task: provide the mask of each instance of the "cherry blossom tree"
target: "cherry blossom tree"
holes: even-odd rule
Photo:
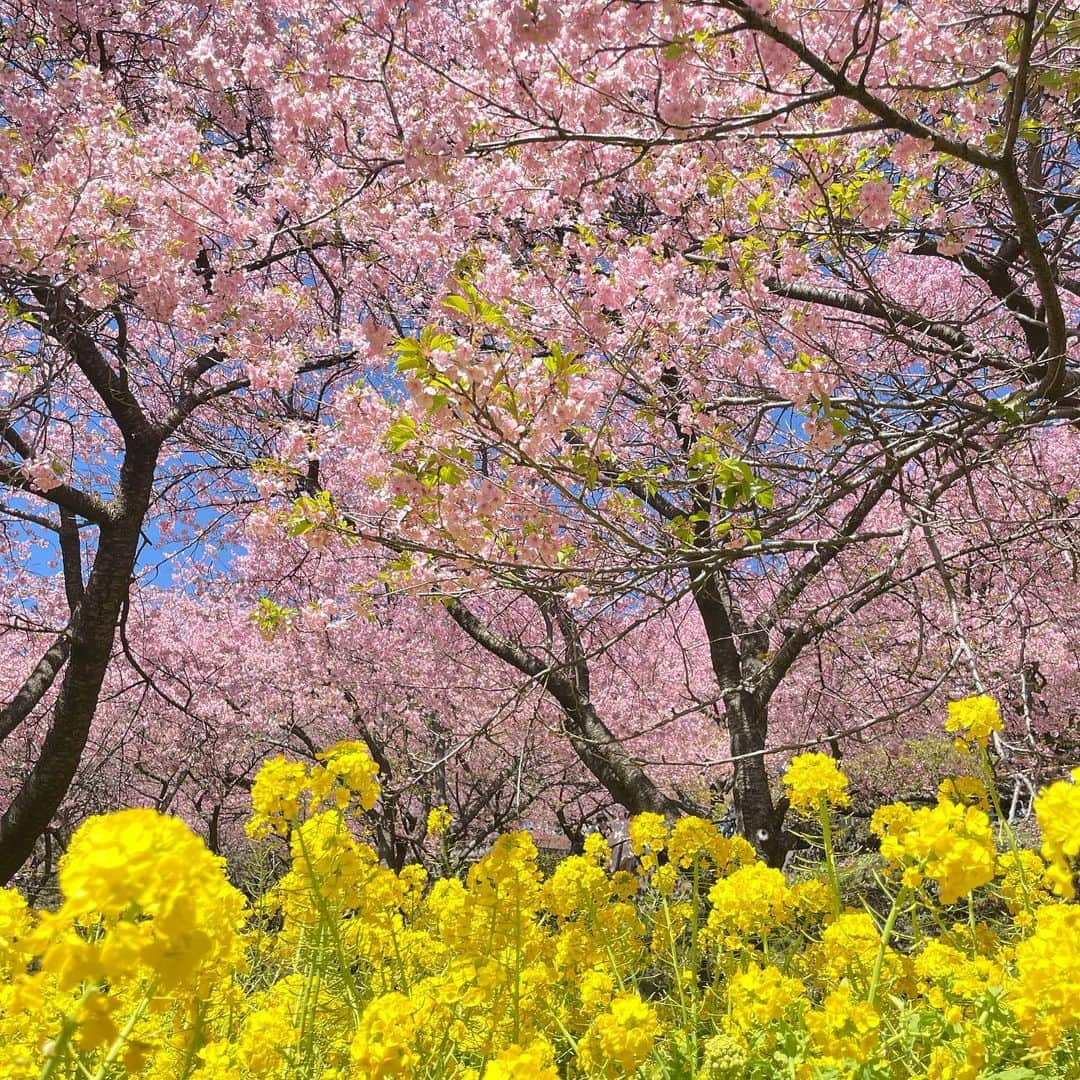
[[[1075,12],[1032,3],[1021,13],[968,5],[741,3],[698,3],[479,7],[474,14],[406,8],[369,25],[387,43],[389,99],[437,72],[448,114],[413,114],[404,169],[427,180],[431,201],[419,205],[427,273],[401,286],[412,307],[365,328],[372,355],[394,357],[401,384],[377,381],[338,404],[335,427],[310,433],[335,500],[311,498],[294,512],[293,531],[334,527],[401,553],[399,585],[441,593],[453,618],[475,640],[547,688],[566,713],[568,736],[594,773],[632,810],[673,808],[596,714],[577,609],[586,601],[665,604],[689,594],[704,626],[736,769],[735,796],[743,829],[773,861],[783,856],[782,809],[773,805],[763,762],[770,702],[804,650],[919,571],[942,573],[937,514],[950,494],[1035,430],[1075,420],[1078,401],[1075,150]],[[523,648],[476,614],[466,598],[480,584],[524,594],[550,630],[541,649]],[[442,19],[437,51],[416,44],[432,19]],[[464,249],[459,227],[483,223]]]
[[[144,546],[165,538],[178,513],[191,514],[228,496],[231,481],[224,479],[239,439],[250,453],[258,444],[250,408],[230,413],[227,399],[242,392],[272,396],[303,385],[303,373],[341,369],[345,361],[331,292],[304,285],[303,295],[289,284],[308,281],[324,242],[312,224],[340,199],[318,151],[290,121],[271,130],[265,84],[222,80],[223,73],[268,64],[285,71],[291,44],[272,11],[249,22],[248,13],[215,9],[206,22],[169,3],[125,12],[94,4],[78,8],[15,3],[4,13],[0,71],[0,214],[0,315],[5,352],[0,417],[4,519],[16,588],[33,543],[62,562],[63,597],[15,596],[12,665],[19,674],[0,717],[0,736],[9,737],[39,706],[48,709],[50,722],[0,819],[0,878],[11,877],[57,810],[81,758]]]
[[[553,701],[573,753],[626,808],[675,812],[686,804],[629,749],[597,677],[625,625],[690,610],[700,630],[708,684],[699,706],[729,737],[740,826],[773,862],[784,855],[783,807],[773,805],[765,763],[771,708],[808,652],[927,576],[955,590],[955,565],[1025,537],[1001,521],[996,536],[942,543],[948,512],[974,513],[997,464],[1034,439],[1057,440],[1080,406],[1077,334],[1076,25],[1075,5],[1028,2],[1020,11],[974,3],[766,0],[310,4],[182,5],[169,0],[127,8],[104,0],[76,6],[12,3],[3,19],[0,274],[5,362],[0,418],[9,551],[59,559],[64,583],[9,606],[16,674],[0,723],[4,735],[45,711],[48,728],[0,822],[0,876],[11,876],[57,808],[82,756],[133,585],[178,515],[241,517],[255,497],[254,535],[285,527],[295,542],[356,558],[353,584],[436,601],[465,635]]]

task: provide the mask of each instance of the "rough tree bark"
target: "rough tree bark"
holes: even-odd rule
[[[71,624],[69,653],[49,725],[36,762],[0,820],[0,881],[8,882],[20,869],[66,795],[83,754],[110,659],[121,609],[126,601],[135,564],[143,514],[148,503],[153,470],[153,457],[137,471],[137,489],[130,492],[131,509],[115,527],[101,530],[100,547],[81,602]]]
[[[449,615],[466,634],[481,646],[535,681],[559,704],[565,719],[565,732],[578,758],[619,804],[631,814],[652,812],[674,817],[687,811],[686,807],[664,793],[633,758],[599,715],[589,696],[588,664],[570,613],[549,598],[535,602],[554,617],[566,645],[567,657],[557,665],[503,636],[484,622],[456,598],[446,604]]]

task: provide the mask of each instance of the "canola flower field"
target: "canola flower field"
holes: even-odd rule
[[[814,752],[795,757],[784,779],[792,806],[824,844],[820,873],[793,880],[761,863],[745,840],[726,838],[707,820],[641,815],[630,824],[638,872],[608,871],[610,850],[598,833],[545,877],[528,832],[504,834],[463,879],[429,880],[421,867],[387,870],[350,825],[357,807],[373,808],[379,794],[376,768],[361,743],[340,743],[313,766],[276,759],[266,762],[252,789],[251,837],[286,837],[292,868],[253,903],[229,883],[224,866],[181,821],[138,808],[87,820],[75,836],[59,870],[62,902],[56,911],[31,911],[18,891],[0,890],[0,1078],[114,1078],[426,1078],[544,1080],[562,1078],[726,1078],[996,1080],[1080,1077],[1080,912],[1074,888],[1080,845],[1080,770],[1041,791],[1035,803],[1042,847],[1021,848],[999,810],[992,821],[993,786],[969,778],[944,784],[934,807],[882,806],[871,821],[881,846],[876,904],[853,905],[834,857],[832,815],[848,803],[847,781],[832,758]],[[947,726],[990,772],[986,740],[1001,723],[993,699],[978,697],[952,703]],[[428,824],[437,835],[448,823],[438,810]]]

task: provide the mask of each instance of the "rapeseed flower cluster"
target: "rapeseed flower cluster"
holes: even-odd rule
[[[958,734],[957,749],[966,749],[965,739],[970,740],[980,747],[985,748],[990,737],[994,733],[1003,730],[1003,725],[998,704],[994,698],[986,695],[978,695],[969,697],[949,703],[945,730]]]
[[[464,875],[431,881],[420,866],[389,870],[365,840],[358,810],[371,810],[379,796],[376,768],[360,743],[333,747],[313,765],[271,759],[253,785],[250,833],[288,856],[288,870],[268,891],[248,901],[228,881],[225,867],[181,821],[140,809],[91,819],[75,834],[60,871],[61,904],[56,911],[33,911],[16,891],[0,889],[0,1080],[118,1080],[124,1076],[155,1080],[616,1080],[768,1080],[975,1080],[979,1077],[1080,1077],[1080,908],[1074,901],[1080,809],[1076,779],[1049,786],[1036,800],[1041,849],[1020,848],[1006,829],[996,835],[977,781],[943,784],[934,807],[887,806],[873,816],[882,856],[873,902],[852,904],[828,840],[839,825],[829,815],[848,801],[847,781],[833,760],[817,754],[796,758],[785,781],[795,807],[822,826],[826,865],[796,880],[760,862],[744,839],[728,839],[708,820],[641,815],[629,825],[637,870],[612,870],[610,846],[599,833],[545,874],[528,832],[506,833]],[[988,706],[970,706],[957,727],[977,742],[987,730]],[[428,826],[435,839],[451,824],[441,811]]]
[[[951,904],[994,879],[997,867],[996,849],[988,815],[978,807],[965,807],[945,797],[935,806],[913,810],[902,803],[878,808],[871,820],[871,830],[881,839],[881,854],[889,864],[901,869],[904,886],[919,887],[928,879],[937,883],[942,904]]]
[[[1080,865],[1080,768],[1072,770],[1071,781],[1063,781],[1050,785],[1037,796],[1034,807],[1043,840],[1042,855],[1050,865],[1049,875],[1054,892],[1068,900],[1076,897],[1076,875]]]
[[[444,837],[448,832],[452,824],[452,817],[447,805],[439,805],[430,810],[427,817],[427,835],[436,839]]]
[[[784,778],[784,782],[792,811],[805,816],[816,816],[823,807],[845,807],[849,804],[848,779],[839,768],[835,759],[825,754],[816,752],[798,755],[792,759]]]

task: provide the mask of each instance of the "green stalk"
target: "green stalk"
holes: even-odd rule
[[[868,997],[870,1006],[875,1006],[877,993],[879,987],[885,954],[903,901],[907,895],[907,886],[902,886],[896,895],[882,930],[881,941],[874,965]]]
[[[698,995],[698,983],[701,967],[699,935],[700,931],[700,856],[695,854],[693,864],[692,905],[691,948],[691,967],[693,975],[691,987],[692,1021],[692,1031],[697,1032]]]
[[[141,1000],[132,1013],[124,1027],[118,1034],[96,1072],[93,1075],[93,1080],[103,1080],[110,1066],[115,1062],[132,1031],[146,1010],[158,984],[155,978],[149,985]]]
[[[984,782],[999,823],[999,831],[1005,836],[1019,875],[1026,913],[1030,915],[1033,911],[1029,884],[1020,854],[1020,847],[1015,831],[1007,819],[997,791],[992,767],[986,747],[979,745],[978,751]]]
[[[513,1000],[513,1041],[517,1044],[520,1040],[520,1008],[522,957],[521,938],[521,910],[520,897],[515,897],[515,923],[514,930],[515,962]]]
[[[667,939],[667,943],[672,965],[673,978],[678,999],[679,1007],[685,1018],[686,1010],[686,1004],[684,990],[682,985],[681,970],[671,918],[669,905],[666,897],[661,897],[661,909],[663,913]]]
[[[95,983],[87,985],[84,989],[81,997],[72,1011],[64,1014],[61,1024],[61,1029],[44,1063],[38,1080],[50,1080],[56,1073],[61,1061],[66,1055],[71,1040],[78,1026],[75,1018],[78,1011],[87,1000],[91,994],[99,990],[99,985]]]
[[[357,1019],[361,1012],[359,991],[344,951],[344,946],[339,933],[337,919],[330,911],[326,899],[322,893],[317,875],[302,831],[297,829],[297,836],[320,923],[320,939],[324,933],[328,932],[343,983],[347,992],[354,1015]],[[320,956],[322,951],[320,946],[319,950]]]
[[[204,1020],[204,1011],[205,1003],[202,999],[196,1003],[196,1015],[191,1038],[186,1048],[181,1070],[179,1080],[186,1080],[196,1063],[196,1057],[203,1044],[202,1031]]]
[[[818,815],[822,828],[827,870],[833,896],[833,905],[834,915],[839,916],[841,912],[841,897],[839,880],[835,862],[833,838],[828,808],[823,794],[819,798],[818,807]]]

